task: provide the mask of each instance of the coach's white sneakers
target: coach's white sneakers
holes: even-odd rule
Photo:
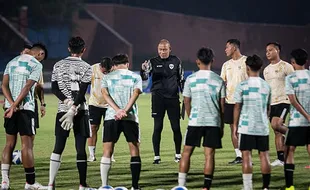
[[[278,159],[275,160],[275,161],[271,163],[271,166],[274,166],[272,167],[277,166],[284,166],[284,162]]]
[[[1,190],[6,190],[10,189],[9,185],[9,181],[2,181],[1,186]]]
[[[30,184],[26,183],[25,186],[25,190],[47,190],[48,188],[48,186],[42,186],[40,183],[36,182],[34,184]]]

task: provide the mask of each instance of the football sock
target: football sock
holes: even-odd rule
[[[284,160],[284,151],[277,151],[277,156],[279,160],[283,162]]]
[[[242,157],[242,153],[241,152],[238,148],[236,149],[235,150],[236,157]]]
[[[9,180],[9,176],[10,164],[1,164],[1,171],[2,177],[2,181],[4,181],[8,182]]]
[[[49,177],[49,185],[54,184],[55,179],[61,164],[60,158],[61,160],[61,156],[60,154],[52,153],[50,158],[50,162]]]
[[[286,164],[284,165],[285,175],[286,187],[289,188],[291,186],[293,186],[293,176],[295,165],[293,164]]]
[[[263,189],[266,189],[264,188],[269,189],[270,180],[271,176],[271,174],[262,174],[263,180]]]
[[[25,173],[26,177],[26,182],[29,184],[34,184],[35,182],[35,171],[34,167],[30,167],[32,168],[24,168]]]
[[[138,182],[140,177],[141,167],[141,160],[140,156],[134,156],[136,157],[131,157],[130,168],[131,168],[132,180],[132,187],[135,189],[139,189]]]
[[[244,189],[248,190],[252,190],[253,189],[252,186],[252,174],[243,174],[243,183]]]
[[[102,186],[104,186],[108,185],[108,174],[111,167],[111,158],[103,157],[101,159],[100,166],[100,170],[101,176]]]
[[[213,175],[207,174],[205,174],[204,177],[204,188],[210,189],[212,183]]]
[[[178,177],[178,185],[181,186],[185,186],[186,185],[186,181],[187,173],[183,173],[179,172]]]
[[[95,156],[95,150],[96,146],[88,146],[90,156]]]
[[[79,175],[80,182],[80,186],[81,185],[85,187],[87,186],[86,182],[87,172],[87,163],[86,156],[87,158],[86,154],[77,154],[77,158],[76,162]]]

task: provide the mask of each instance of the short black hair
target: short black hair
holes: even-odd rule
[[[31,49],[32,48],[32,44],[28,43],[25,43],[23,47],[25,49]]]
[[[246,60],[246,65],[250,67],[252,71],[259,71],[263,65],[263,61],[258,55],[254,54],[253,56],[248,56]]]
[[[236,46],[240,49],[241,45],[240,41],[237,39],[229,39],[229,41],[228,39],[226,43],[232,44]]]
[[[129,63],[129,60],[127,55],[125,54],[118,54],[112,58],[112,63],[113,65],[117,65]]]
[[[290,54],[293,59],[295,59],[296,64],[300,65],[301,66],[305,65],[307,61],[308,57],[308,54],[306,50],[299,48],[298,49],[294,49],[291,53],[292,54]]]
[[[204,47],[203,47],[199,49],[197,53],[197,57],[202,63],[206,65],[210,64],[213,60],[214,58],[214,54],[212,50],[212,49]]]
[[[267,43],[266,47],[270,45],[272,45],[279,49],[281,52],[282,48],[282,47],[280,43],[276,42],[270,42],[268,43]]]
[[[78,54],[82,53],[85,48],[85,42],[81,37],[77,36],[76,37],[72,37],[69,41],[68,44],[71,51],[71,53],[76,54]]]
[[[112,67],[112,61],[110,57],[103,57],[100,63],[100,65],[101,67],[107,69],[105,70],[110,71]]]
[[[43,43],[37,42],[39,43],[34,43],[31,48],[31,49],[38,48],[44,51],[45,55],[43,60],[46,60],[48,57],[48,52],[46,47]]]

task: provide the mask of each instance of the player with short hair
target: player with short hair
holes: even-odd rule
[[[271,168],[269,158],[269,129],[268,114],[271,98],[271,91],[270,87],[266,81],[259,77],[260,70],[263,64],[262,60],[258,55],[248,56],[246,60],[247,72],[249,78],[237,85],[234,96],[235,103],[234,112],[234,134],[234,138],[239,140],[239,148],[242,153],[243,190],[252,190],[252,175],[253,171],[252,164],[252,149],[258,149],[261,163],[261,171],[263,179],[263,185],[262,189],[267,190],[269,189]]]
[[[175,152],[174,161],[179,162],[181,158],[181,146],[182,136],[180,128],[180,110],[179,91],[183,91],[184,79],[184,72],[179,58],[171,54],[171,45],[169,41],[165,39],[161,39],[158,45],[158,56],[146,61],[142,64],[140,74],[143,80],[148,80],[151,75],[152,77],[152,85],[151,89],[152,95],[152,116],[154,119],[154,129],[152,138],[154,154],[154,159],[153,164],[160,164],[161,160],[160,155],[160,149],[161,133],[163,129],[163,124],[166,110],[168,115],[173,133],[175,146]]]
[[[35,181],[35,173],[33,151],[33,137],[36,133],[34,118],[34,87],[36,82],[38,82],[42,69],[42,64],[39,62],[47,58],[47,48],[42,44],[38,46],[33,47],[23,54],[14,58],[8,63],[4,72],[2,84],[2,89],[5,99],[5,103],[4,107],[6,110],[4,114],[4,126],[6,133],[6,144],[2,153],[1,169],[2,179],[1,189],[6,190],[10,188],[9,174],[12,158],[12,153],[15,147],[18,133],[20,134],[22,146],[22,154],[23,166],[25,171],[26,179],[25,189],[40,189],[45,187]]]
[[[269,115],[270,122],[275,134],[275,142],[277,153],[277,159],[271,163],[271,166],[284,166],[284,139],[283,134],[286,134],[287,127],[282,126],[283,122],[279,122],[283,111],[285,113],[283,118],[284,120],[289,112],[290,106],[290,102],[285,92],[285,77],[294,71],[292,65],[280,59],[281,45],[276,42],[271,42],[266,45],[266,56],[270,64],[264,69],[263,74],[265,79],[270,86],[272,91],[271,105],[270,116]]]
[[[202,137],[205,157],[204,178],[204,183],[203,190],[210,190],[213,177],[215,160],[214,161],[215,149],[223,148],[222,147],[221,139],[223,135],[224,122],[223,120],[225,97],[225,84],[222,78],[210,69],[214,59],[214,55],[212,50],[208,48],[202,48],[198,50],[196,63],[200,70],[187,77],[184,87],[183,95],[186,112],[189,118],[188,126],[185,138],[185,144],[183,149],[182,158],[180,162],[178,180],[179,186],[185,186],[187,174],[190,166],[190,159],[195,147],[200,147]]]
[[[139,190],[140,188],[138,182],[140,177],[141,165],[141,161],[139,148],[140,142],[140,134],[138,114],[138,109],[136,101],[142,92],[142,81],[141,77],[128,69],[129,63],[127,55],[119,54],[112,58],[112,61],[115,66],[115,70],[104,77],[102,81],[102,90],[103,96],[109,105],[106,112],[103,131],[103,155],[101,159],[100,167],[102,186],[99,190],[104,188],[102,187],[108,185],[108,174],[111,167],[111,157],[113,153],[115,142],[116,144],[122,132],[123,132],[125,136],[129,146],[131,158],[130,162],[130,166],[132,178],[132,190]]]
[[[55,127],[55,146],[50,158],[49,183],[48,188],[51,190],[55,189],[55,179],[61,163],[61,156],[65,147],[67,139],[72,128],[74,132],[76,153],[76,163],[79,175],[79,184],[80,182],[79,190],[87,190],[86,176],[87,172],[87,157],[85,147],[87,138],[91,136],[91,130],[85,96],[88,86],[91,82],[92,70],[89,64],[82,60],[82,57],[86,49],[84,40],[80,37],[72,37],[68,43],[68,49],[70,53],[70,56],[59,61],[54,66],[52,76],[52,92],[59,99],[58,108],[58,112],[56,116]]]
[[[92,71],[91,88],[89,102],[89,112],[90,122],[92,131],[92,135],[89,139],[88,137],[88,142],[89,156],[88,161],[91,162],[96,160],[95,153],[96,146],[97,140],[97,134],[101,121],[102,117],[104,119],[105,115],[108,105],[104,98],[103,97],[101,90],[101,83],[104,76],[109,73],[112,67],[112,62],[111,58],[107,57],[103,57],[100,63],[95,63],[97,64],[92,65]]]
[[[231,134],[231,138],[233,146],[235,150],[236,158],[232,161],[228,164],[237,164],[242,163],[241,152],[238,148],[238,140],[233,138],[233,112],[235,103],[234,98],[234,94],[236,86],[241,82],[247,79],[246,65],[245,62],[247,57],[241,54],[240,49],[241,45],[239,39],[230,39],[226,41],[226,46],[225,50],[226,56],[231,59],[227,61],[223,64],[221,71],[221,75],[226,84],[226,95],[225,104],[224,121],[226,124],[230,124]]]
[[[308,153],[310,154],[310,71],[305,68],[305,65],[308,59],[308,53],[303,49],[296,49],[291,52],[291,63],[295,70],[294,72],[285,77],[285,91],[289,98],[291,105],[290,118],[288,126],[288,130],[285,143],[286,147],[285,153],[286,152],[284,168],[285,177],[286,185],[286,190],[294,190],[293,177],[295,167],[294,162],[294,154],[297,146],[307,146]]]

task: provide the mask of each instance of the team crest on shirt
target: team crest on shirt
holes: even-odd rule
[[[174,65],[173,64],[169,64],[169,68],[172,70],[174,67]]]

